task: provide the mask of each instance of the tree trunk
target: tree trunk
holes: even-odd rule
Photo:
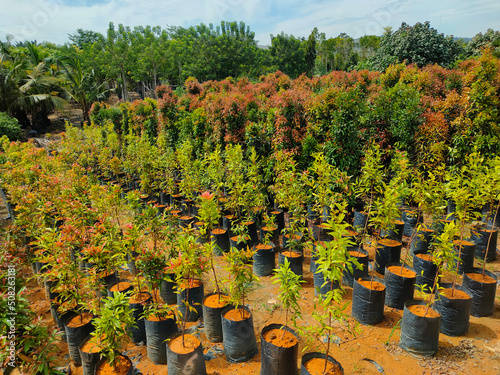
[[[129,101],[129,97],[127,87],[126,76],[123,68],[122,66],[121,72],[122,84],[123,99],[126,103],[127,102]]]
[[[154,92],[155,98],[158,99],[157,94],[156,96],[157,79],[157,72],[156,68],[154,68],[153,73],[153,81],[152,88]]]
[[[181,87],[183,86],[182,77],[181,63],[179,59],[178,63],[179,73],[179,86]]]
[[[86,101],[85,100],[82,104],[83,122],[84,123],[90,124],[89,111],[88,106]]]

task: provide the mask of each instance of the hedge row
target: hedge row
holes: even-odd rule
[[[453,69],[446,69],[436,65],[419,68],[413,65],[393,65],[383,73],[365,71],[336,71],[326,76],[310,78],[302,76],[294,80],[280,72],[261,77],[260,82],[253,83],[246,79],[199,82],[193,78],[187,79],[184,90],[173,91],[167,86],[160,86],[157,91],[158,100],[146,99],[111,107],[101,103],[94,103],[90,115],[91,120],[101,125],[110,120],[120,134],[146,132],[154,143],[159,132],[164,132],[170,146],[174,147],[191,138],[199,149],[240,142],[244,147],[254,147],[260,156],[267,157],[276,150],[286,150],[293,153],[302,167],[308,167],[313,151],[323,151],[330,163],[355,176],[359,170],[363,151],[369,143],[374,142],[385,148],[394,148],[407,151],[413,161],[423,169],[431,170],[440,163],[461,164],[470,150],[476,148],[484,155],[496,155],[500,150],[499,110],[500,106],[500,61],[486,51],[480,58],[463,61]]]

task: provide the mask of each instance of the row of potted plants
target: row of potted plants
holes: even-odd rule
[[[80,294],[86,288],[82,285],[88,282],[97,286],[103,276],[116,277],[112,270],[126,263],[127,256],[134,258],[131,248],[124,251],[117,249],[122,242],[143,250],[144,256],[139,258],[136,264],[141,271],[141,261],[144,265],[143,278],[150,282],[153,296],[157,295],[153,289],[158,289],[161,284],[161,265],[156,272],[154,266],[166,258],[165,254],[157,260],[153,257],[160,252],[157,244],[173,244],[164,238],[174,232],[164,229],[172,226],[175,217],[157,207],[140,204],[140,194],[133,192],[127,195],[129,209],[133,214],[133,219],[128,226],[121,221],[120,213],[123,208],[120,189],[113,185],[96,186],[90,189],[89,178],[80,167],[72,168],[68,174],[71,178],[64,173],[49,176],[41,171],[41,165],[17,176],[22,183],[17,186],[10,180],[8,194],[18,202],[16,209],[19,222],[30,222],[39,223],[38,232],[30,242],[37,247],[36,259],[41,268],[61,276],[69,275],[76,281],[72,287],[61,291],[65,305],[82,309],[81,301],[89,301]],[[277,156],[275,185],[276,193],[276,203],[289,212],[289,224],[285,230],[285,236],[287,249],[303,251],[306,238],[314,238],[314,234],[308,234],[305,221],[307,211],[305,205],[298,198],[305,197],[303,185],[310,184],[319,202],[316,210],[311,210],[310,217],[314,217],[315,212],[321,212],[321,217],[315,224],[319,235],[325,234],[336,240],[316,244],[316,266],[321,270],[321,263],[324,259],[322,251],[332,246],[337,246],[343,237],[352,238],[353,234],[347,231],[347,222],[341,235],[333,230],[325,218],[341,218],[338,225],[344,221],[346,203],[342,202],[338,186],[333,183],[327,189],[314,183],[327,175],[327,181],[341,181],[343,177],[338,173],[338,180],[333,178],[336,172],[321,161],[321,155],[317,155],[317,162],[314,177],[309,178],[304,174],[298,173],[291,159],[283,154]],[[383,238],[382,231],[390,229],[389,218],[395,214],[398,199],[392,199],[391,206],[383,207],[381,202],[390,202],[390,198],[401,197],[405,181],[404,168],[394,168],[395,176],[388,184],[383,178],[379,183],[384,189],[376,191],[377,181],[370,182],[370,198],[367,219],[361,230],[358,242],[363,245],[369,243],[369,238],[366,234],[371,224],[379,232],[378,237]],[[241,189],[242,181],[253,176],[253,187],[258,181],[258,173],[251,172],[251,167],[256,165],[256,159],[247,166],[247,173],[237,172],[238,162],[234,166],[236,181],[233,185],[229,185],[229,194],[216,199],[216,192],[191,196],[199,200],[200,208],[199,218],[204,218],[201,225],[205,232],[210,233],[219,222],[220,203],[227,199],[234,208],[234,212],[243,205],[233,203],[247,200],[249,188]],[[460,228],[459,240],[463,240],[471,206],[478,207],[477,203],[472,204],[473,184],[465,185],[465,181],[480,181],[482,164],[477,162],[477,168],[472,164],[477,157],[470,160],[471,165],[465,166],[461,173],[465,175],[448,176],[450,194],[455,194],[457,224]],[[244,258],[250,258],[250,254],[244,251],[236,251],[232,248],[227,258],[235,260],[231,264],[238,269],[237,264],[245,264]],[[31,196],[23,197],[25,180],[40,187],[40,195],[35,198]],[[245,227],[236,221],[233,231],[248,242]],[[146,231],[150,240],[151,250],[139,246],[139,240]],[[341,246],[344,252],[326,251],[344,257],[338,262],[348,265],[347,246]],[[195,237],[186,241],[185,252],[197,249]],[[214,241],[207,241],[208,263],[215,247]],[[320,285],[338,280],[338,275],[333,277],[323,274],[324,280]],[[457,265],[463,264],[465,259],[461,258],[461,244],[459,246]],[[61,166],[53,168],[48,161],[43,167],[52,172]],[[60,251],[55,258],[47,249],[59,249]],[[234,160],[241,157],[242,153],[236,146]],[[66,161],[67,155],[62,151],[60,160]],[[381,170],[380,163],[374,163],[374,169]],[[248,272],[248,266],[240,269],[242,273]],[[63,255],[67,263],[58,262]],[[382,194],[381,191],[392,191],[390,195]],[[61,197],[68,197],[68,202],[56,198]],[[30,211],[33,207],[43,207],[43,209]],[[464,204],[460,199],[464,196],[468,199]],[[48,187],[57,187],[54,194]],[[49,226],[58,230],[43,230]],[[479,171],[471,177],[475,167]],[[268,223],[272,224],[270,217],[266,214]],[[203,208],[203,204],[212,206],[212,208]],[[296,183],[297,177],[304,183]],[[81,265],[79,260],[85,260],[85,264]],[[380,153],[375,148],[373,155]],[[370,153],[367,153],[367,166]],[[325,206],[323,202],[332,202]],[[245,215],[250,212],[238,212]],[[87,267],[90,271],[82,272]],[[96,287],[87,289],[95,291]],[[372,218],[371,211],[376,213]],[[82,314],[80,321],[85,320]],[[189,294],[185,300],[189,302]],[[292,262],[287,258],[287,264]],[[61,271],[56,268],[61,265]],[[189,276],[187,286],[190,286]]]

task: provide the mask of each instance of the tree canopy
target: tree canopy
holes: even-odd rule
[[[445,36],[430,26],[430,21],[422,23],[417,23],[413,26],[403,23],[397,31],[393,32],[389,30],[387,34],[383,36],[380,42],[380,47],[377,52],[370,61],[371,65],[378,70],[384,70],[391,64],[398,63],[415,64],[420,67],[431,64],[437,64],[443,66],[448,66],[455,62],[463,51],[460,44],[454,40],[452,36]]]
[[[134,27],[110,23],[105,34],[80,28],[68,36],[68,43],[60,47],[50,43],[22,42],[12,46],[10,38],[0,44],[0,110],[14,116],[24,127],[36,124],[41,129],[48,124],[48,114],[56,108],[63,109],[69,100],[75,101],[83,111],[84,119],[88,119],[89,106],[113,90],[121,100],[128,101],[132,92],[137,92],[141,98],[149,97],[156,98],[156,87],[167,84],[174,90],[186,90],[186,82],[190,82],[190,90],[198,91],[198,83],[243,78],[256,82],[266,75],[279,71],[293,80],[304,74],[309,77],[326,75],[333,71],[370,70],[384,71],[394,63],[415,64],[420,67],[435,63],[445,67],[456,65],[460,59],[479,56],[489,48],[496,57],[500,54],[500,32],[490,29],[484,34],[479,33],[469,43],[457,42],[453,37],[440,34],[426,22],[410,26],[404,23],[395,31],[388,27],[383,36],[365,35],[356,39],[344,33],[330,38],[315,27],[307,38],[283,33],[271,36],[271,46],[259,46],[250,27],[244,23],[222,21],[219,25],[207,24],[185,27],[138,26]]]

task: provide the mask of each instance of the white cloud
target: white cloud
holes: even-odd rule
[[[67,35],[81,28],[105,33],[110,21],[133,27],[138,25],[187,26],[203,23],[218,25],[221,20],[245,22],[256,34],[256,38],[263,44],[270,44],[270,34],[278,35],[281,31],[299,37],[307,37],[315,26],[329,38],[344,32],[355,38],[367,34],[382,34],[384,26],[391,26],[396,29],[404,22],[412,24],[429,20],[433,27],[446,34],[471,37],[478,32],[484,32],[489,27],[499,29],[500,3],[496,0],[468,1],[464,0],[422,1],[398,0],[366,0],[360,1],[338,0],[197,0],[193,1],[175,0],[63,0],[31,0],[12,1],[4,0],[1,9],[0,39],[4,39],[6,34],[13,34],[17,40],[47,40],[61,44],[68,41]]]

